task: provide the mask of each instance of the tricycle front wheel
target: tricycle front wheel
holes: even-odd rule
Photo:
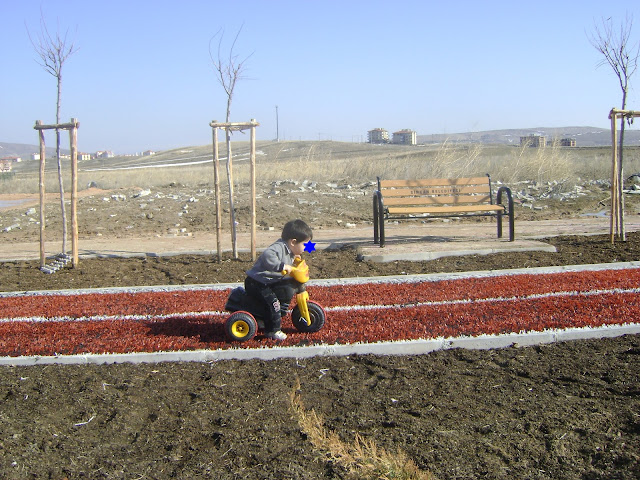
[[[309,300],[307,303],[310,316],[311,324],[307,326],[307,321],[301,314],[297,305],[293,308],[291,316],[293,325],[298,331],[305,332],[317,332],[324,326],[326,317],[323,308],[318,304]]]

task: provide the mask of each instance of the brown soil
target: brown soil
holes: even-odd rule
[[[640,337],[626,337],[487,351],[444,351],[422,356],[391,357],[369,356],[268,361],[225,361],[203,364],[184,364],[0,367],[0,477],[11,479],[94,479],[181,478],[270,479],[359,478],[314,445],[302,431],[290,407],[290,395],[300,380],[299,393],[306,407],[322,415],[325,426],[348,445],[353,445],[356,433],[389,452],[404,451],[421,469],[431,471],[438,479],[612,479],[640,478]],[[64,269],[49,276],[38,271],[37,262],[4,262],[0,271],[1,291],[136,285],[209,283],[241,281],[249,259],[216,261],[210,257],[180,256],[137,259],[83,259],[78,269]],[[548,238],[559,253],[528,252],[484,256],[450,257],[428,262],[396,262],[383,265],[357,261],[357,250],[315,252],[307,258],[315,279],[342,276],[394,275],[640,260],[640,235],[631,233],[627,242],[611,245],[605,236]],[[113,200],[113,192],[82,198],[81,235],[107,235],[126,241],[128,234],[186,228],[193,232],[212,224],[207,209],[181,193],[173,200],[165,190],[133,201],[130,191]],[[276,228],[296,212],[315,225],[369,221],[369,195],[343,195],[333,187],[326,194],[308,198],[302,192],[283,201],[282,192],[264,195],[263,207]],[[3,212],[2,226],[22,224],[1,234],[4,241],[21,241],[37,232],[22,208]],[[582,200],[585,209],[603,208],[598,199]],[[331,200],[312,204],[291,202],[319,197]],[[540,210],[548,216],[564,214],[558,208]]]
[[[202,284],[240,282],[244,280],[245,272],[251,265],[249,253],[241,253],[238,260],[230,259],[230,254],[226,253],[222,263],[213,255],[184,255],[160,257],[111,258],[96,258],[82,259],[76,269],[66,268],[52,274],[45,274],[40,271],[38,261],[3,262],[0,272],[0,291],[50,290],[122,286]],[[344,277],[346,271],[350,277],[364,277],[384,275],[400,275],[445,272],[458,272],[497,269],[508,269],[558,265],[591,264],[640,260],[640,232],[632,232],[627,235],[627,242],[617,242],[612,245],[607,235],[551,237],[543,241],[555,246],[558,252],[516,252],[491,255],[474,255],[442,258],[423,262],[399,261],[380,263],[359,261],[358,250],[347,246],[339,250],[326,250],[305,254],[313,278],[320,279]]]

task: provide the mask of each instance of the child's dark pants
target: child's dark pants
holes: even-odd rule
[[[245,280],[245,289],[248,295],[249,295],[263,304],[265,309],[263,317],[265,325],[265,333],[272,333],[281,329],[281,318],[287,314],[291,300],[295,291],[292,279],[287,278],[275,283],[269,284],[264,284],[248,276]]]

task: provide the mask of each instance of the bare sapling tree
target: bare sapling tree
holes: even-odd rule
[[[224,30],[220,30],[210,39],[209,46],[209,51],[210,57],[217,74],[217,78],[220,84],[223,88],[226,96],[226,111],[225,122],[230,124],[231,112],[231,107],[237,82],[244,78],[244,73],[246,65],[246,61],[250,58],[251,54],[241,60],[235,52],[235,46],[242,29],[240,27],[230,47],[227,55],[223,55],[223,46]],[[231,138],[232,128],[228,127],[225,130],[225,136],[227,151],[227,158],[226,167],[229,192],[229,203],[232,241],[233,257],[238,258],[237,245],[237,237],[234,198],[233,171],[232,164]],[[217,50],[215,54],[212,49],[213,40],[218,38]]]
[[[593,47],[604,57],[597,66],[610,65],[618,79],[622,93],[621,110],[626,110],[627,100],[631,78],[637,69],[640,52],[640,42],[632,43],[631,36],[633,25],[633,17],[627,14],[624,20],[620,22],[619,28],[615,27],[612,17],[602,18],[600,24],[595,24],[593,33],[588,37]],[[622,166],[625,124],[624,115],[621,119],[619,142],[619,162],[622,172]]]
[[[64,64],[71,55],[77,51],[73,41],[68,40],[68,29],[62,36],[58,27],[54,36],[50,33],[42,14],[41,13],[40,24],[40,30],[36,38],[32,37],[27,27],[27,32],[30,40],[39,58],[38,62],[43,68],[48,73],[55,77],[57,82],[56,113],[56,124],[60,124],[60,118],[62,83],[62,72]],[[56,128],[56,154],[60,200],[63,230],[62,235],[62,253],[66,253],[67,235],[67,221],[64,196],[64,188],[62,171],[60,147],[61,143],[60,134],[60,130]]]

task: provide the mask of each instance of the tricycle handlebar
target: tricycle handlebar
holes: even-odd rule
[[[289,275],[293,278],[300,283],[306,283],[309,279],[309,270],[308,266],[304,260],[298,257],[294,260],[294,265],[290,272],[283,271],[283,275]]]

